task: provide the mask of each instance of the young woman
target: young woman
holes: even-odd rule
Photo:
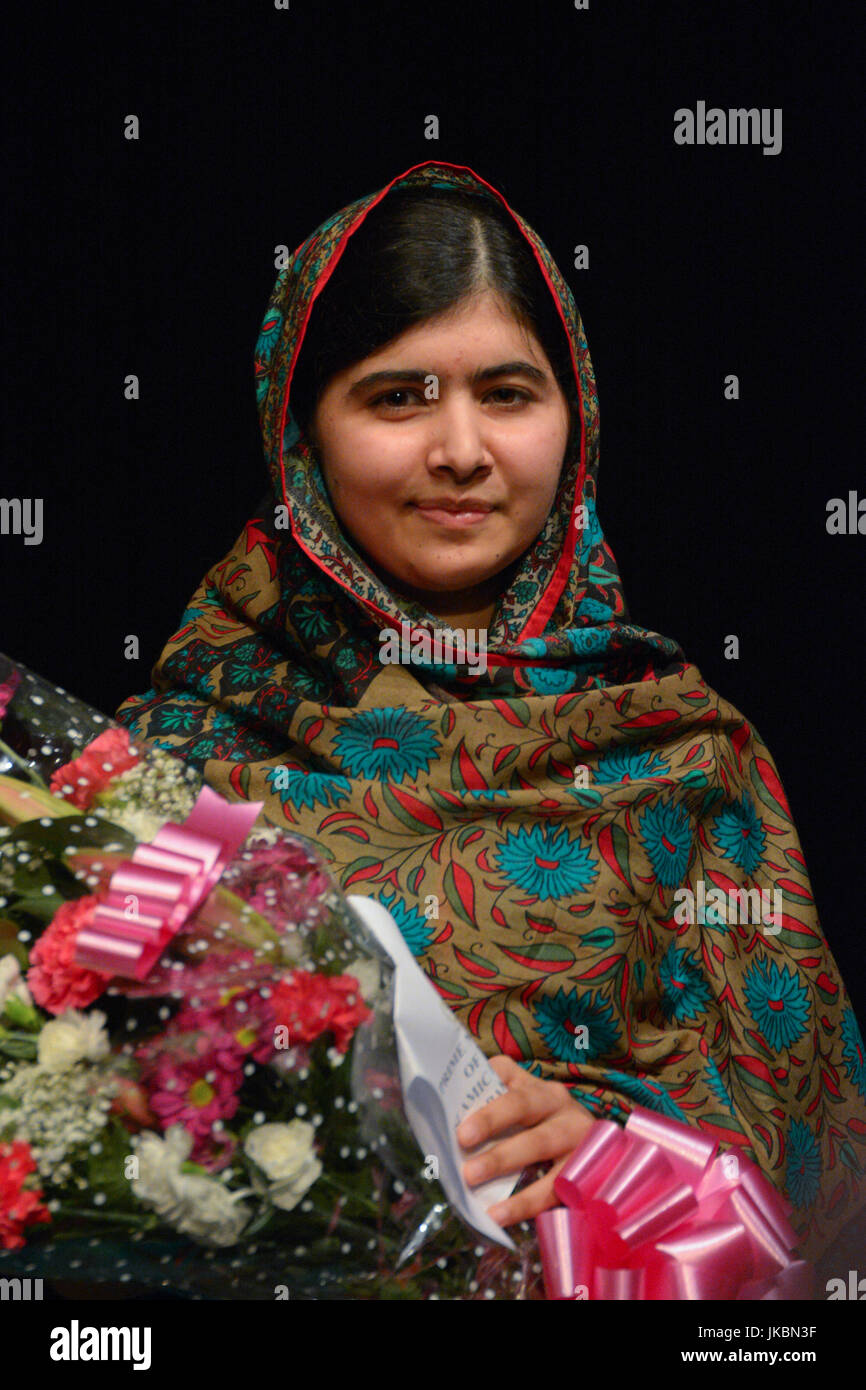
[[[789,1199],[802,1257],[816,1259],[866,1202],[866,1066],[860,1029],[817,917],[795,826],[771,754],[742,715],[709,687],[673,640],[630,623],[616,564],[596,515],[599,419],[593,371],[577,306],[544,244],[494,189],[465,167],[426,162],[327,219],[280,272],[258,340],[255,376],[271,489],[229,554],[207,572],[153,670],[151,689],[123,703],[116,716],[133,731],[197,764],[225,797],[264,801],[266,817],[315,841],[345,891],[373,894],[389,908],[429,977],[493,1060],[509,1091],[461,1127],[462,1142],[498,1141],[466,1170],[471,1183],[538,1163],[540,1175],[492,1214],[506,1226],[554,1204],[553,1175],[598,1116],[624,1121],[634,1103],[689,1123],[756,1162]]]

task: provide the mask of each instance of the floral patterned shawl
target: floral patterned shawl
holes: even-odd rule
[[[152,688],[123,702],[116,717],[131,730],[195,763],[223,796],[265,801],[264,816],[314,840],[344,891],[374,895],[390,909],[425,971],[489,1056],[504,1051],[539,1076],[563,1081],[594,1114],[624,1121],[633,1103],[679,1119],[753,1159],[788,1199],[805,1258],[817,1258],[866,1201],[866,1062],[857,1020],[819,922],[792,814],[773,759],[754,727],[709,686],[673,640],[630,624],[617,567],[595,512],[600,422],[593,369],[575,300],[540,238],[508,207],[537,258],[570,338],[580,407],[551,514],[498,604],[488,635],[488,667],[380,663],[380,630],[433,631],[441,624],[420,606],[397,600],[361,559],[333,513],[314,451],[293,421],[288,388],[314,299],[367,213],[395,186],[467,187],[508,204],[469,168],[426,162],[330,217],[302,244],[276,281],[255,352],[257,395],[271,487],[229,553],[206,573],[152,671]],[[725,897],[740,890],[769,890],[762,921],[756,901]]]

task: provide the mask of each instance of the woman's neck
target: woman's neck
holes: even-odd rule
[[[516,570],[518,561],[513,563],[481,584],[451,593],[430,593],[408,589],[404,586],[398,586],[398,591],[422,603],[436,617],[455,630],[486,630],[491,626],[499,598],[506,590]]]

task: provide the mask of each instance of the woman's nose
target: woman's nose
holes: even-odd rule
[[[428,460],[432,466],[448,466],[457,471],[470,473],[480,465],[492,463],[485,440],[484,424],[474,400],[453,399],[447,402],[442,400],[433,415],[431,438]]]

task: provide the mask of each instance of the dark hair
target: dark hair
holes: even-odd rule
[[[413,326],[448,309],[468,295],[487,286],[497,292],[541,344],[569,404],[572,422],[576,420],[577,396],[569,342],[552,295],[530,245],[506,209],[490,197],[456,189],[434,194],[425,188],[403,188],[388,194],[350,237],[334,273],[314,302],[290,389],[292,414],[306,434],[319,397],[332,376],[375,352]]]

